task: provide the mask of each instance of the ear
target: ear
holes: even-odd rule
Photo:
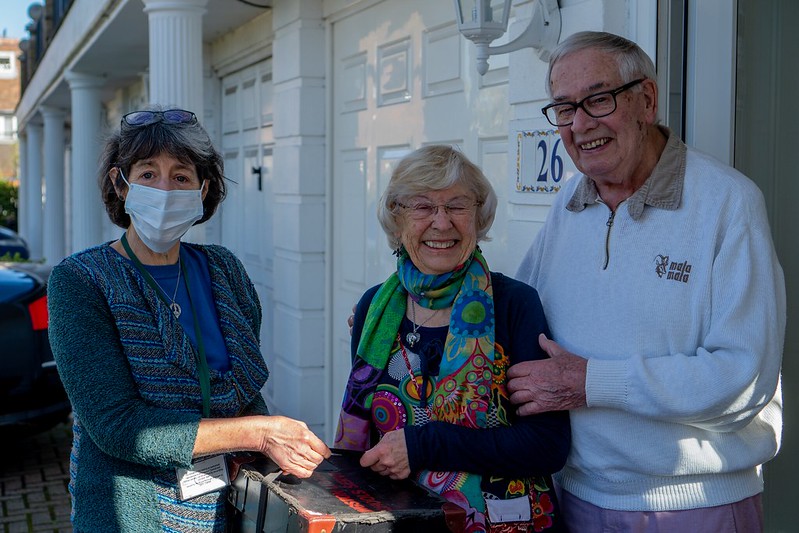
[[[120,199],[124,201],[126,196],[127,188],[128,187],[124,185],[124,181],[122,186],[118,186],[117,184],[119,180],[119,171],[118,167],[112,167],[108,172],[108,177],[112,184],[115,190],[117,195]]]
[[[656,81],[651,79],[647,79],[642,82],[642,94],[645,104],[647,123],[653,124],[657,121],[658,99],[658,89]]]
[[[204,201],[209,191],[210,187],[210,181],[206,179],[207,180],[203,180],[203,182],[201,186],[201,193],[202,201]]]

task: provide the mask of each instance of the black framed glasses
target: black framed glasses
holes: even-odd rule
[[[126,114],[122,117],[121,124],[136,127],[146,126],[158,122],[163,122],[167,124],[193,124],[197,122],[197,117],[193,112],[180,109],[172,109],[161,111],[136,111]]]
[[[548,120],[553,126],[562,127],[570,125],[573,123],[576,112],[578,108],[582,108],[588,116],[595,118],[599,118],[607,116],[611,114],[616,110],[617,106],[616,96],[621,93],[643,82],[647,78],[640,78],[625,84],[613,90],[596,93],[588,96],[577,102],[558,102],[547,105],[541,110]]]

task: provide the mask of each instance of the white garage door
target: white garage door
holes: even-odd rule
[[[222,152],[225,162],[225,173],[228,178],[228,196],[222,205],[222,244],[231,249],[243,262],[258,291],[264,312],[261,335],[263,353],[268,361],[273,339],[272,327],[273,275],[273,203],[272,190],[273,168],[273,98],[271,58],[227,76],[222,81]]]
[[[376,204],[397,161],[408,152],[425,144],[443,143],[456,145],[481,166],[500,196],[500,207],[492,233],[494,241],[481,245],[493,270],[509,270],[516,266],[502,264],[506,224],[508,107],[507,94],[507,58],[501,56],[491,60],[492,69],[481,79],[475,70],[473,46],[458,34],[452,2],[421,0],[380,2],[332,23],[333,41],[333,136],[333,189],[332,304],[333,340],[332,395],[329,418],[334,430],[350,364],[350,339],[345,323],[353,305],[367,288],[384,280],[396,264],[375,214]]]

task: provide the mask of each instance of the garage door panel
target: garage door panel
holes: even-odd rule
[[[256,88],[256,81],[255,77],[251,75],[244,79],[241,85],[241,94],[240,98],[241,108],[241,126],[243,130],[251,130],[257,128],[260,124],[260,113],[258,96]]]
[[[239,131],[238,81],[238,77],[234,76],[230,79],[226,80],[227,84],[223,86],[222,107],[222,115],[223,119],[222,130],[223,134],[236,133]]]
[[[366,236],[366,215],[369,211],[367,204],[368,185],[367,180],[367,153],[365,149],[359,149],[345,152],[341,156],[341,163],[338,167],[341,171],[342,189],[347,196],[343,201],[351,208],[338,211],[339,224],[342,234],[349,236],[341,241],[341,253],[352,258],[347,269],[342,271],[341,283],[355,290],[366,282],[364,258],[367,257],[366,250],[367,241]]]
[[[523,247],[518,247],[519,253],[513,255],[513,259],[509,262],[507,250],[509,249],[508,234],[505,230],[509,217],[507,197],[509,189],[506,184],[508,179],[508,166],[507,162],[508,146],[507,137],[497,137],[495,138],[479,138],[478,143],[478,156],[475,161],[481,168],[486,176],[492,184],[498,197],[498,206],[494,223],[489,233],[490,240],[480,244],[491,269],[513,275],[518,264],[518,256],[525,251]]]
[[[263,198],[263,189],[259,174],[255,170],[260,168],[259,147],[248,147],[244,149],[243,170],[243,189],[242,193],[245,199],[245,204],[254,208],[260,207],[258,200]],[[259,225],[259,232],[246,235],[242,242],[243,254],[241,258],[245,264],[260,265],[262,254],[262,243],[261,236],[265,228]],[[250,273],[258,282],[262,282],[262,270]],[[259,213],[268,212],[262,207],[255,212]],[[252,221],[246,220],[245,224]],[[243,217],[247,218],[247,212]]]
[[[376,176],[376,187],[370,203],[367,207],[367,233],[368,246],[366,259],[368,267],[367,287],[384,281],[389,274],[395,270],[396,262],[388,243],[386,235],[377,219],[377,208],[379,200],[386,188],[392,173],[399,161],[412,150],[410,145],[399,145],[381,146],[376,148],[376,171],[372,174]]]
[[[422,93],[423,97],[437,96],[464,91],[461,50],[462,39],[456,25],[451,23],[427,30],[422,35],[422,66],[423,70],[422,85]]]
[[[266,128],[273,125],[274,118],[274,90],[272,80],[272,73],[271,72],[262,72],[260,80],[260,104],[259,108],[261,116],[261,127]],[[269,63],[271,66],[271,61]]]
[[[378,88],[377,103],[378,107],[410,102],[412,98],[412,52],[411,39],[407,37],[398,41],[377,46],[377,64]]]
[[[367,83],[367,52],[361,52],[342,59],[339,68],[340,75],[336,79],[336,95],[338,99],[335,107],[341,113],[345,113],[358,111],[366,109],[367,105],[366,91]]]
[[[262,201],[263,207],[262,214],[271,212],[274,201],[273,187],[274,183],[274,167],[273,146],[262,146],[261,153],[261,185],[263,198]],[[266,272],[266,284],[271,287],[273,286],[272,280],[274,256],[275,255],[274,244],[274,218],[271,216],[261,216],[260,226],[262,233],[262,252],[263,262]]]
[[[227,196],[221,207],[222,223],[222,243],[236,253],[240,252],[239,245],[239,229],[243,223],[242,214],[242,210],[235,207],[240,203],[242,183],[238,178],[242,173],[241,168],[241,163],[238,151],[225,151],[223,155],[225,162],[225,172],[227,177],[231,178],[226,183]]]

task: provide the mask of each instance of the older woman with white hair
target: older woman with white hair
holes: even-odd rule
[[[563,467],[570,445],[570,426],[566,411],[525,417],[516,416],[507,397],[505,370],[513,363],[547,357],[536,342],[539,334],[549,332],[538,295],[533,288],[490,270],[477,244],[486,238],[494,219],[497,201],[493,188],[480,169],[453,147],[431,144],[408,155],[397,165],[379,205],[378,218],[397,257],[397,270],[383,283],[365,292],[355,310],[352,340],[352,365],[334,446],[364,452],[360,464],[393,479],[411,478],[466,510],[467,531],[558,531],[562,529],[550,475]]]

